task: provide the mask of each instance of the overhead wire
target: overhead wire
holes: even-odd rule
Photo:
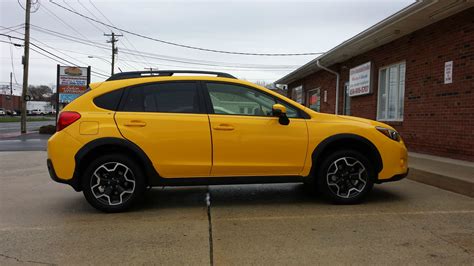
[[[295,65],[268,65],[246,64],[236,64],[238,63],[231,64],[224,62],[213,61],[199,60],[186,58],[174,57],[146,52],[141,53],[151,58],[154,58],[159,60],[175,62],[186,64],[191,64],[205,66],[225,67],[234,68],[259,69],[259,68],[276,69],[293,69],[299,66]],[[32,29],[40,31],[44,33],[52,35],[56,37],[79,43],[86,45],[93,46],[103,45],[102,44],[94,43],[92,44],[86,41],[76,37],[61,33],[41,27],[32,24]],[[132,51],[125,49],[121,52],[131,54],[137,54]],[[100,49],[110,49],[108,48],[102,47]]]
[[[71,64],[74,66],[79,66],[79,65],[61,57],[39,46],[32,42],[30,42],[30,45],[34,46],[35,48],[40,50],[44,52],[60,59],[69,64]],[[14,39],[20,40],[24,40],[24,39],[17,37],[9,35],[4,34],[0,34],[0,35],[8,37]],[[103,77],[108,77],[110,76],[96,71],[90,71],[98,75],[105,76]],[[30,49],[32,48],[31,46]]]
[[[107,31],[109,30],[106,27],[106,31],[103,31],[103,29],[101,29],[89,20],[85,19],[88,23],[95,27],[97,30],[103,34]],[[76,11],[71,5],[66,2],[66,0],[63,0],[64,3],[73,10]],[[135,69],[138,67],[134,66],[133,66],[129,64],[127,64],[127,67],[130,67],[131,69]],[[78,1],[81,6],[83,6],[89,13],[90,11]]]
[[[50,4],[51,3],[61,8],[79,16],[83,17],[95,22],[115,29],[119,31],[125,32],[135,36],[173,46],[195,50],[217,53],[238,55],[253,56],[312,56],[317,55],[324,54],[324,52],[316,52],[294,53],[262,53],[240,52],[230,51],[214,49],[200,47],[182,44],[174,42],[164,40],[152,37],[137,33],[114,26],[103,22],[99,20],[92,18],[81,13],[77,12],[57,3],[52,0],[50,0]]]
[[[112,25],[115,26],[112,22],[91,0],[89,0],[89,2],[96,11],[107,21]],[[120,31],[120,34],[122,34],[124,38],[131,46],[137,53],[139,53],[138,49],[135,46],[128,38],[126,35],[123,35],[123,32]],[[142,55],[140,57],[142,57],[145,61],[149,63],[146,57]],[[91,11],[90,13],[98,20],[99,20]],[[82,6],[82,3],[79,1],[81,0],[76,0],[81,4]],[[123,45],[127,48],[128,48],[125,44]],[[84,5],[83,5],[85,9],[86,8],[87,9]],[[138,57],[134,56],[137,58],[139,58]]]

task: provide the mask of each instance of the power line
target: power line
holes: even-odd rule
[[[91,0],[89,0],[89,2],[96,11],[103,17],[113,26],[115,26],[107,17]],[[135,46],[128,38],[125,34],[124,36],[125,40],[130,44],[133,49],[134,50],[138,53],[139,53],[138,49]],[[150,64],[145,56],[141,55],[140,55],[144,60]],[[90,13],[98,20],[99,20],[91,11]],[[81,4],[82,6],[82,3],[79,1],[81,0],[76,0]],[[123,45],[127,48],[128,48],[125,44]],[[139,57],[135,56],[133,57],[137,58]],[[123,34],[121,31],[120,33],[123,35]],[[84,7],[85,9],[85,7],[83,4]]]
[[[61,57],[39,46],[34,43],[32,43],[30,42],[31,45],[44,52],[52,56],[56,57],[65,62],[74,66],[79,66],[79,65]],[[9,37],[10,38],[19,40],[23,40],[24,39],[20,38],[4,34],[0,34],[0,35]],[[108,75],[98,72],[94,71],[90,71],[98,75],[100,75],[104,77],[109,77]],[[32,46],[31,49],[33,49]]]
[[[78,0],[77,0],[78,4],[82,6],[86,11],[94,17],[94,18],[99,19],[94,13]],[[131,64],[126,63],[124,64],[133,69],[137,69],[140,68]],[[99,28],[89,20],[84,18],[87,22],[93,25],[98,29]],[[108,28],[104,26],[105,30],[106,31],[99,30],[103,33],[104,33],[110,30]],[[65,4],[69,6],[70,7],[74,10],[74,8],[73,8],[63,0]],[[75,11],[77,12],[76,9]],[[126,48],[125,44],[124,45]],[[103,26],[102,24],[101,26]]]
[[[48,8],[44,7],[44,10],[48,12],[49,14],[53,16],[62,23],[67,26],[82,37],[88,42],[92,44],[96,47],[99,48],[98,46],[93,43],[95,42],[93,42],[72,26],[55,14],[50,10]]]
[[[159,60],[181,63],[186,64],[190,64],[204,66],[224,67],[235,68],[255,69],[264,68],[286,69],[291,68],[295,68],[299,66],[293,65],[267,65],[245,64],[231,64],[224,62],[211,61],[191,59],[187,58],[174,57],[146,52],[141,53],[151,58]],[[76,37],[54,31],[38,26],[32,25],[34,30],[37,30],[60,38],[90,46],[97,46],[103,44],[94,43],[92,44],[86,41]],[[136,54],[132,50],[122,49],[122,53],[131,54]],[[99,48],[109,50],[109,47],[101,47]]]
[[[95,22],[126,33],[157,42],[179,47],[184,48],[202,51],[218,53],[227,54],[241,55],[252,56],[302,56],[317,55],[324,54],[324,52],[319,52],[297,53],[257,53],[241,52],[237,52],[222,50],[212,49],[182,44],[177,43],[159,39],[141,34],[132,32],[128,30],[122,29],[108,24],[101,21],[82,14],[61,5],[57,3],[52,0],[50,0],[50,4],[51,3],[61,8],[77,15],[88,19]]]
[[[88,65],[88,63],[82,61],[69,55],[58,50],[58,49],[48,45],[48,44],[45,43],[40,41],[37,39],[30,37],[30,38],[36,42],[41,44],[63,55],[72,59],[72,60],[76,60],[80,63],[86,65]],[[103,70],[99,69],[101,72],[105,72]],[[14,31],[17,33],[18,33],[18,31]],[[2,35],[4,35],[3,33]]]
[[[62,62],[59,60],[45,54],[33,48],[29,48],[33,51],[41,55],[54,61],[55,62],[62,64],[64,64],[64,62]],[[92,72],[94,73],[91,73],[91,75],[99,78],[105,78],[99,74],[95,73],[97,72]],[[106,78],[109,76],[105,76]],[[64,61],[67,62],[69,61]]]

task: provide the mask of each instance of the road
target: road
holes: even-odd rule
[[[20,122],[1,122],[0,125],[0,138],[2,138],[2,135],[5,135],[13,133],[19,133],[20,131]],[[50,121],[37,121],[27,122],[27,131],[38,131],[39,128],[44,125],[54,125],[56,121],[52,120]]]
[[[46,153],[40,152],[0,152],[0,265],[21,264],[149,264],[236,265],[249,264],[260,265],[369,264],[474,265],[474,199],[408,180],[376,186],[368,201],[360,205],[336,206],[307,194],[300,184],[252,185],[207,187],[155,188],[148,192],[142,205],[131,212],[116,214],[106,214],[98,212],[87,204],[81,193],[74,192],[70,187],[50,181],[45,165]]]

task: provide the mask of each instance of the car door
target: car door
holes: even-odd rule
[[[124,94],[118,111],[115,116],[117,125],[122,135],[140,147],[149,157],[158,173],[164,178],[175,177],[202,177],[209,176],[211,165],[211,142],[208,116],[205,112],[202,102],[202,97],[195,82],[167,82],[146,84],[127,88]]]
[[[205,82],[207,102],[210,107],[209,115],[212,137],[213,155],[212,176],[265,176],[288,175],[299,175],[304,165],[308,140],[307,128],[305,119],[300,116],[300,111],[286,103],[287,111],[290,121],[289,125],[280,125],[278,117],[272,116],[272,106],[278,101],[275,97],[258,89],[231,83]]]

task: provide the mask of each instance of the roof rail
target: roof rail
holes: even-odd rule
[[[237,79],[237,78],[227,73],[220,72],[206,71],[184,70],[161,70],[159,71],[135,71],[118,73],[113,75],[106,80],[109,81],[134,78],[148,77],[155,76],[172,76],[175,74],[180,73],[199,74],[203,74],[216,75],[217,77],[221,77]]]

